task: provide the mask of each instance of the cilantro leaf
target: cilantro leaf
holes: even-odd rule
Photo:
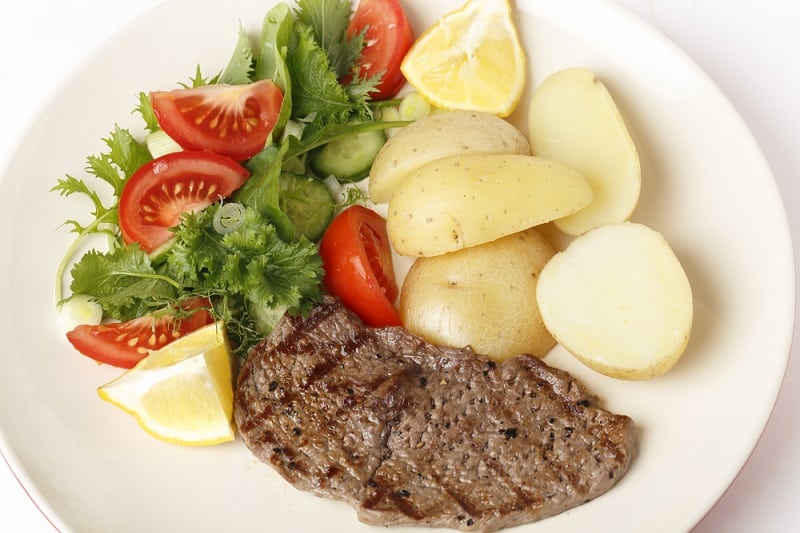
[[[217,241],[208,229],[204,216],[199,213],[187,213],[182,216],[179,226],[181,234],[172,245],[166,258],[165,272],[182,286],[190,288],[203,286],[207,278],[212,278],[219,274],[218,252],[213,251]]]
[[[195,291],[222,291],[241,294],[249,301],[269,307],[282,305],[296,312],[304,306],[303,299],[318,296],[323,272],[321,261],[314,244],[302,239],[291,243],[283,241],[277,234],[275,226],[271,224],[255,209],[245,208],[243,222],[237,229],[222,235],[213,229],[214,206],[202,211],[184,216],[175,232],[176,242],[169,252],[167,260],[169,276],[177,279],[182,276],[176,274],[177,269],[185,269],[188,265],[195,274],[181,279],[192,281]]]
[[[117,246],[107,253],[90,250],[72,268],[71,293],[88,295],[102,306],[106,316],[125,321],[160,309],[188,295],[210,297],[214,303],[215,313],[228,324],[236,339],[241,353],[266,335],[285,311],[297,313],[306,311],[321,294],[321,284],[324,273],[321,259],[314,244],[303,238],[293,242],[281,240],[274,225],[253,208],[245,208],[241,226],[222,235],[213,228],[214,211],[222,204],[215,204],[201,211],[185,214],[176,228],[174,244],[166,251],[163,263],[156,265],[138,245]]]
[[[275,227],[254,208],[245,208],[242,224],[231,232],[221,235],[213,227],[215,205],[198,212],[185,215],[175,230],[175,242],[167,256],[165,275],[186,285],[192,292],[211,296],[225,294],[223,301],[230,307],[231,302],[236,302],[228,320],[243,320],[260,335],[268,334],[275,321],[267,323],[251,322],[254,317],[246,318],[241,313],[243,309],[261,309],[255,315],[278,317],[285,310],[294,313],[306,310],[321,293],[321,283],[324,271],[315,244],[303,239],[288,243],[280,238]]]
[[[315,245],[306,240],[301,240],[294,243],[287,243],[278,237],[275,227],[267,223],[255,210],[245,211],[245,221],[239,229],[223,236],[222,244],[229,253],[225,271],[228,277],[242,295],[250,302],[271,307],[278,305],[297,313],[302,307],[304,299],[318,296],[322,270],[322,264]],[[230,260],[231,255],[235,255],[237,260]]]
[[[138,246],[120,246],[107,253],[101,253],[95,250],[88,251],[72,268],[72,281],[70,288],[73,294],[89,294],[103,307],[105,315],[122,320],[128,320],[146,314],[154,309],[162,307],[177,296],[177,282],[157,273],[154,269],[146,253]]]

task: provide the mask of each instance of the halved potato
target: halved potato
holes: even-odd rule
[[[664,374],[676,363],[684,351],[690,335],[693,317],[692,293],[688,279],[679,261],[662,235],[642,224],[626,222],[594,229],[578,237],[563,251],[556,254],[541,271],[537,287],[537,301],[544,323],[560,344],[590,368],[612,377],[627,379],[645,379]]]
[[[396,131],[378,152],[371,169],[368,190],[371,200],[376,203],[388,202],[401,182],[420,166],[437,159],[448,156],[467,153],[502,153],[530,155],[530,148],[527,138],[511,124],[496,116],[487,113],[460,111],[443,111],[426,116]]]
[[[553,222],[560,230],[570,235],[578,235],[600,225],[618,223],[629,219],[638,201],[641,185],[641,172],[637,150],[614,101],[606,87],[591,71],[581,68],[571,68],[553,74],[546,78],[534,93],[529,108],[529,137],[533,154],[560,162],[577,170],[589,181],[594,193],[594,199],[591,204],[577,212]]]
[[[478,352],[485,354],[498,361],[524,352],[541,358],[556,342],[543,324],[536,303],[536,285],[539,272],[555,251],[536,229],[532,228],[494,241],[439,256],[418,259],[412,264],[402,287],[399,308],[404,327],[435,344],[459,347],[470,345]]]
[[[559,163],[531,156],[496,154],[465,154],[438,159],[419,168],[401,183],[389,204],[387,216],[387,230],[394,249],[399,254],[409,256],[432,256],[491,241],[569,214],[589,204],[592,199],[591,187],[578,172]]]

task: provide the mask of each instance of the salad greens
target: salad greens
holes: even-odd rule
[[[137,140],[131,132],[117,126],[104,141],[108,151],[88,158],[86,171],[112,188],[113,200],[104,202],[97,190],[83,180],[67,174],[51,189],[63,196],[84,195],[91,199],[93,220],[86,224],[70,218],[66,223],[77,236],[57,271],[57,296],[62,297],[61,278],[86,236],[103,233],[111,240],[108,252],[90,250],[71,267],[71,293],[88,295],[103,307],[105,317],[124,321],[152,313],[190,297],[204,296],[211,300],[215,317],[226,321],[231,339],[241,355],[265,335],[284,312],[305,312],[320,295],[323,270],[316,244],[297,231],[294,222],[281,208],[281,176],[287,172],[308,174],[305,158],[313,150],[335,140],[364,131],[402,126],[407,123],[375,121],[370,96],[381,76],[364,80],[350,75],[364,45],[362,33],[348,39],[347,29],[352,10],[349,0],[298,0],[296,9],[281,2],[266,14],[256,46],[242,27],[228,66],[212,78],[203,77],[199,67],[184,88],[216,83],[243,84],[270,78],[285,93],[277,125],[263,150],[244,163],[252,176],[231,200],[241,204],[241,219],[234,228],[220,233],[213,220],[223,202],[217,202],[203,210],[183,215],[167,248],[148,255],[136,244],[125,244],[118,228],[118,202],[127,179],[152,157],[144,142]],[[145,131],[152,133],[160,129],[147,92],[141,92],[135,110],[143,118]],[[364,199],[350,194],[346,202],[356,202]]]
[[[85,238],[92,234],[101,233],[107,235],[114,245],[123,243],[119,234],[117,204],[126,180],[141,166],[152,159],[145,145],[135,139],[128,130],[116,126],[109,136],[102,139],[108,148],[107,152],[87,157],[87,172],[109,185],[113,193],[114,204],[104,203],[99,192],[84,181],[68,174],[59,180],[51,190],[57,192],[62,196],[83,195],[89,198],[93,206],[91,214],[94,218],[89,224],[83,224],[75,219],[68,219],[65,223],[77,237],[65,254],[57,269],[56,282],[56,296],[60,300],[63,293],[62,285],[63,273]]]

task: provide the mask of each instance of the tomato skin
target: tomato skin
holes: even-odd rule
[[[271,80],[263,80],[244,85],[212,84],[198,87],[168,91],[155,91],[150,94],[151,103],[160,127],[183,148],[189,150],[207,150],[242,161],[254,155],[263,148],[277,121],[283,98],[281,90]]]
[[[395,279],[390,247],[384,219],[372,210],[356,205],[348,208],[334,218],[320,241],[320,253],[325,271],[324,283],[331,293],[341,298],[345,305],[361,317],[365,324],[375,327],[394,326],[403,324],[394,305],[399,290]]]
[[[123,322],[94,325],[80,325],[67,333],[68,340],[79,352],[99,362],[126,369],[132,368],[152,350],[159,349],[170,342],[214,321],[210,311],[211,305],[206,298],[194,298],[182,303],[183,310],[192,311],[192,315],[176,318],[171,312],[157,316],[149,315]]]
[[[227,197],[244,184],[250,173],[233,159],[210,152],[197,152],[183,151],[168,154],[153,160],[139,168],[127,181],[120,196],[119,207],[119,226],[125,243],[139,243],[144,251],[150,253],[172,238],[172,232],[168,229],[177,225],[183,213],[204,208],[222,198]]]
[[[375,101],[393,98],[406,82],[400,68],[403,58],[414,41],[414,33],[399,0],[361,0],[358,5],[347,30],[348,36],[353,37],[366,27],[365,38],[365,46],[359,59],[356,63],[356,70],[360,78],[367,78],[383,72],[381,81],[370,95]]]

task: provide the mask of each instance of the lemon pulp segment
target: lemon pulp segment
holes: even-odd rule
[[[524,88],[526,76],[525,55],[520,43],[507,0],[469,0],[463,7],[447,14],[418,38],[404,59],[401,69],[406,78],[422,96],[438,107],[445,109],[459,109],[487,112],[506,117],[515,109]]]
[[[232,421],[233,395],[231,350],[222,321],[201,328],[151,353],[133,368],[98,389],[100,397],[133,415],[144,429],[157,438],[170,442],[189,445],[210,445],[232,440],[234,436]]]

